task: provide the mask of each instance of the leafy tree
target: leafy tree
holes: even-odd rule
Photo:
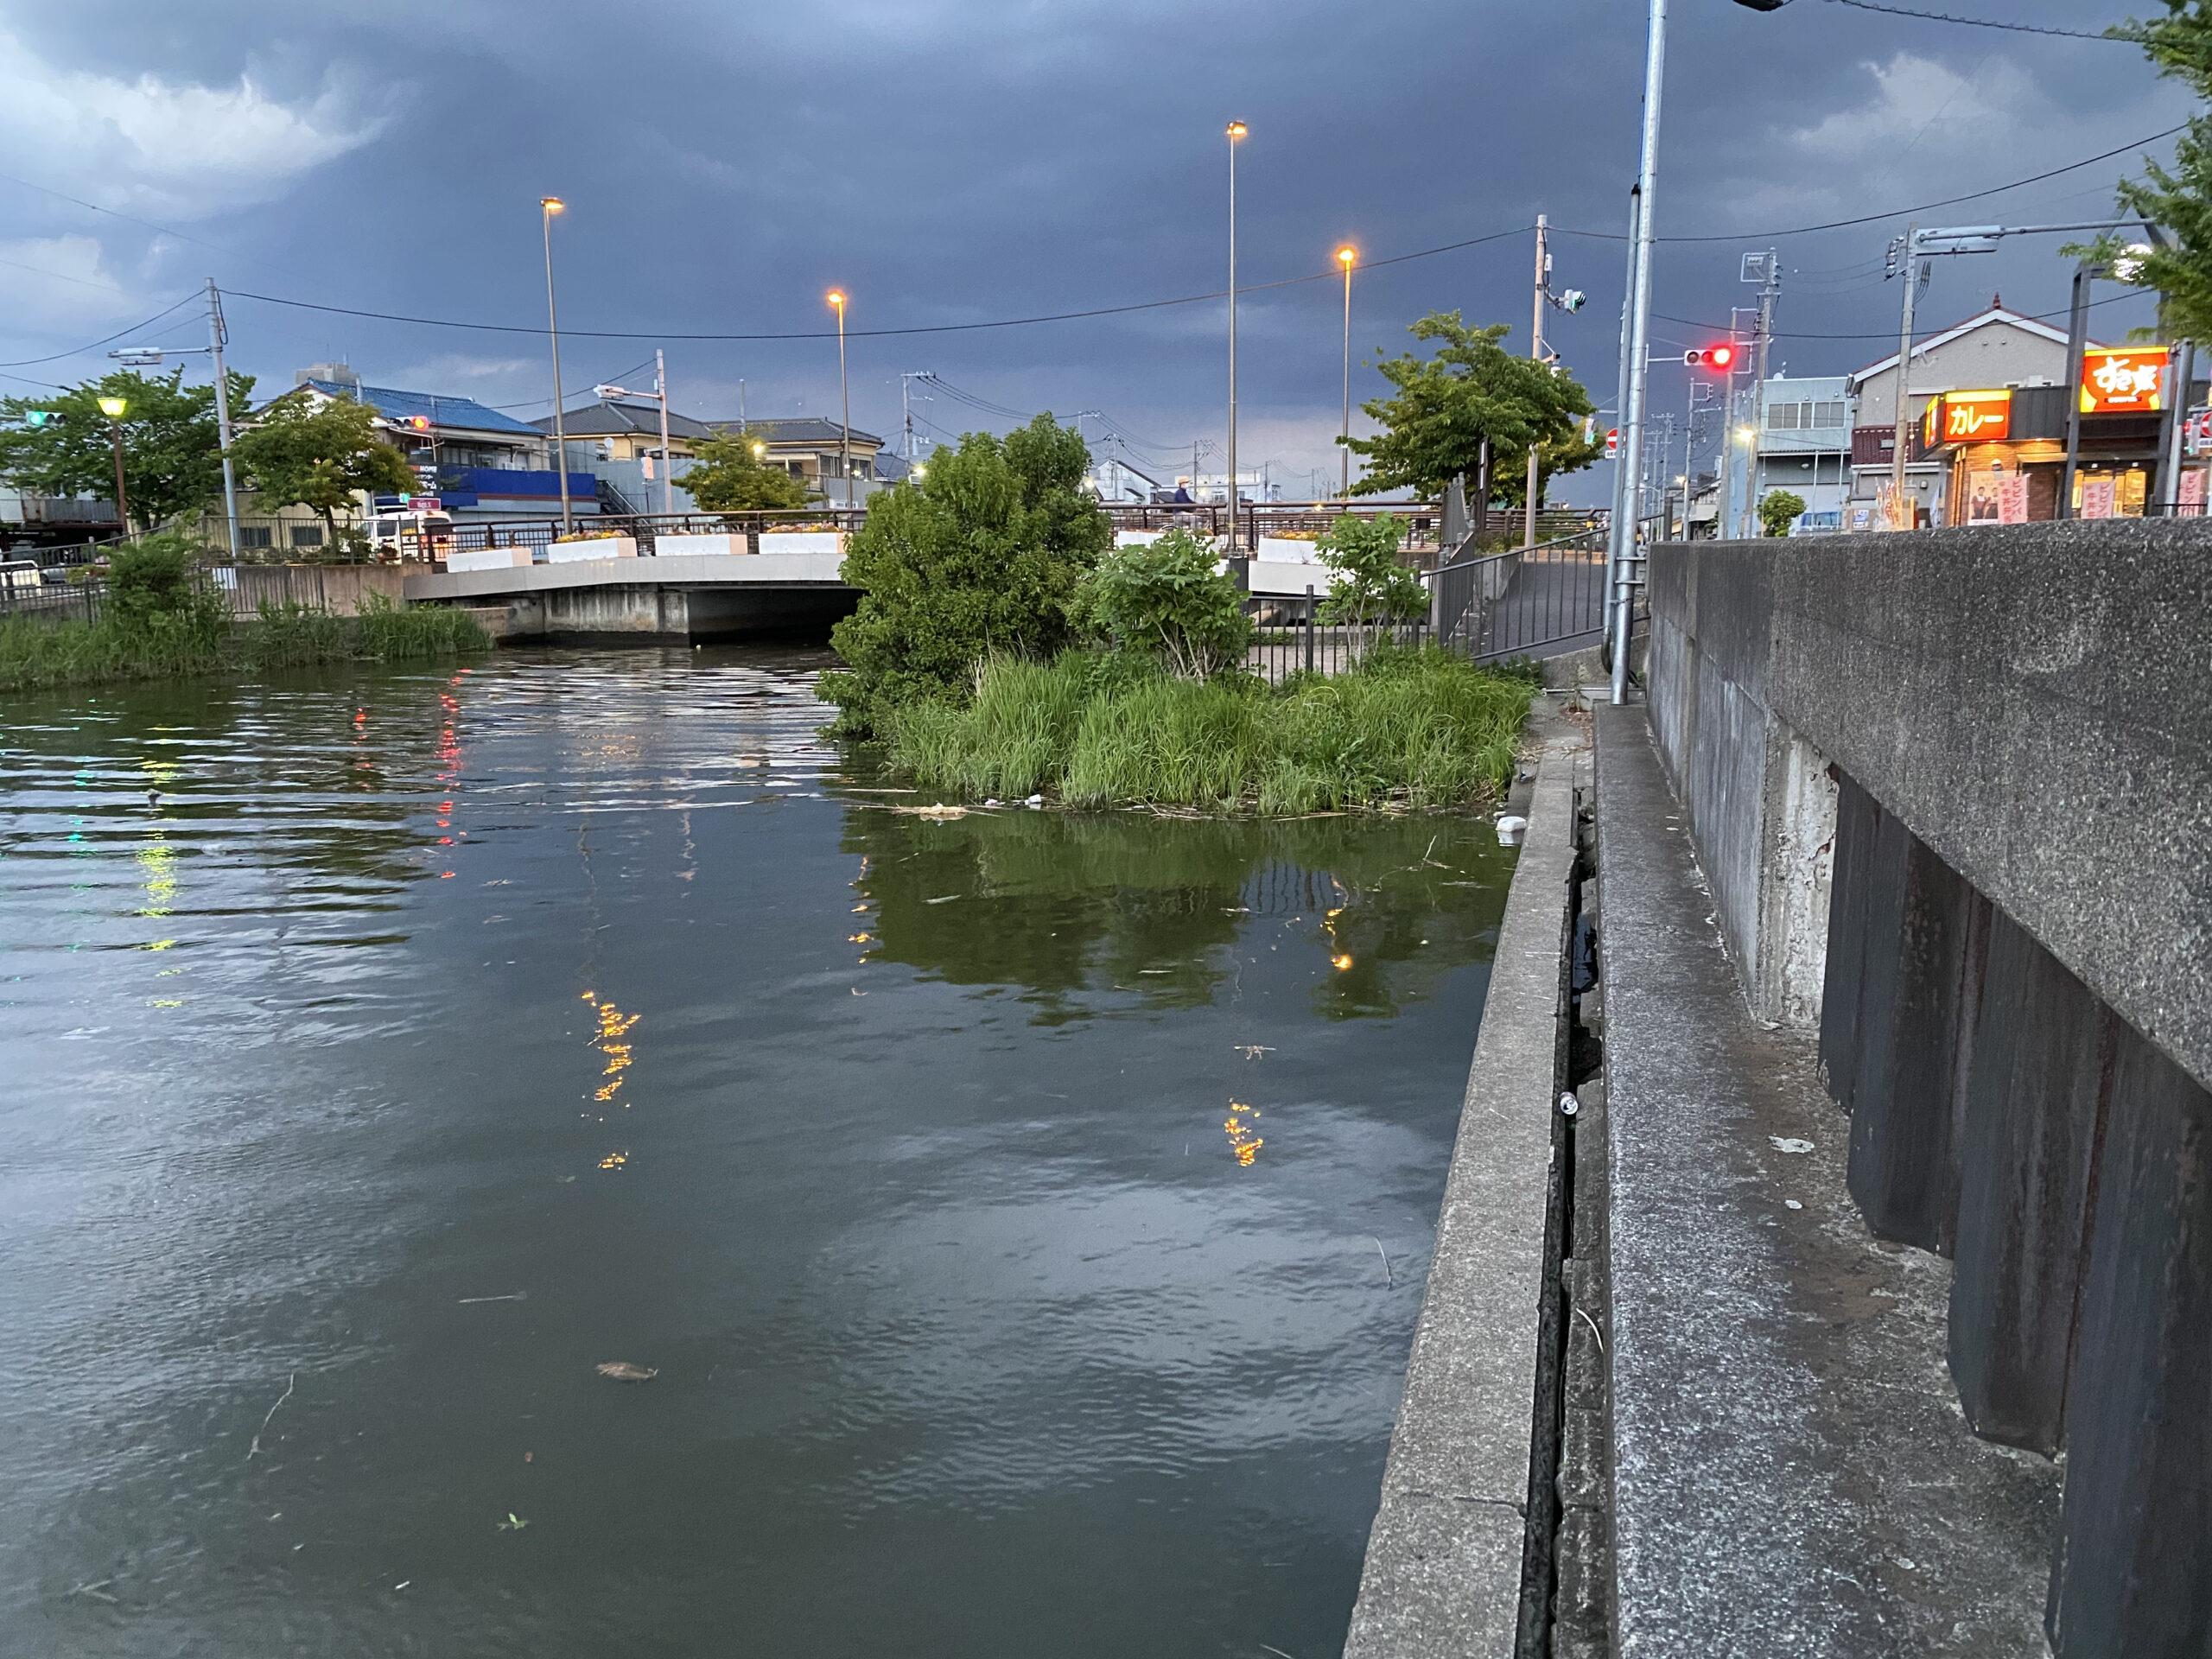
[[[338,540],[334,513],[353,505],[355,493],[403,493],[413,489],[417,479],[398,450],[379,435],[372,407],[347,398],[326,398],[300,388],[273,401],[233,442],[233,458],[268,505],[307,505],[322,518],[332,542]]]
[[[1411,489],[1427,498],[1441,493],[1455,477],[1478,475],[1484,441],[1488,439],[1496,476],[1492,493],[1524,467],[1530,444],[1551,446],[1556,471],[1574,471],[1595,458],[1595,447],[1580,443],[1580,418],[1595,412],[1587,394],[1571,375],[1504,350],[1507,325],[1470,328],[1455,312],[1429,314],[1409,327],[1417,340],[1443,342],[1430,358],[1407,353],[1376,365],[1396,392],[1362,406],[1384,429],[1374,437],[1351,439],[1348,445],[1370,461],[1366,475],[1353,486],[1356,495]]]
[[[1792,522],[1807,511],[1808,504],[1803,497],[1788,490],[1774,490],[1761,498],[1757,510],[1764,535],[1770,537],[1788,536]]]
[[[110,418],[99,408],[101,397],[123,397],[127,403],[121,427],[126,494],[132,523],[144,529],[211,506],[221,495],[220,442],[213,386],[185,386],[181,365],[166,376],[149,378],[125,370],[40,397],[16,397],[0,402],[0,474],[21,488],[61,498],[86,494],[112,502],[117,490]],[[233,410],[246,408],[253,378],[232,372],[229,393]],[[40,410],[48,418],[34,425],[29,418]]]
[[[2212,116],[2194,116],[2177,142],[2171,169],[2145,157],[2143,181],[2121,181],[2115,192],[2120,207],[2164,230],[2168,236],[2145,254],[2129,250],[2134,236],[2107,234],[2091,245],[2069,245],[2061,251],[2067,257],[2093,257],[2110,269],[2116,280],[2161,292],[2160,331],[2170,336],[2212,341]],[[2163,0],[2166,15],[2145,22],[2133,18],[2106,31],[2110,36],[2139,43],[2164,75],[2181,79],[2202,99],[2212,100],[2212,0]]]
[[[1397,559],[1402,528],[1394,515],[1384,513],[1370,520],[1346,514],[1316,543],[1317,558],[1338,577],[1319,613],[1324,621],[1365,626],[1418,616],[1427,609],[1427,594],[1417,574]]]
[[[836,729],[854,736],[879,732],[899,706],[917,701],[965,699],[977,664],[994,653],[1046,657],[1074,641],[1077,587],[1111,543],[1106,515],[1081,488],[1089,454],[1079,434],[1059,428],[1048,412],[1003,440],[986,433],[965,434],[957,449],[938,448],[921,481],[874,496],[865,524],[848,544],[843,579],[864,591],[857,613],[837,624],[831,639],[846,665],[821,677],[820,696],[841,707]]]
[[[1114,549],[1103,558],[1082,589],[1086,618],[1120,650],[1147,653],[1177,677],[1200,681],[1243,662],[1254,630],[1234,580],[1222,569],[1212,545],[1182,529],[1173,529],[1151,543]]]
[[[802,481],[781,467],[766,466],[753,448],[757,441],[747,428],[721,435],[694,442],[695,460],[678,481],[703,512],[723,512],[785,510],[804,507],[810,499]]]

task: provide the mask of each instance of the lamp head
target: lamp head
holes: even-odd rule
[[[751,447],[753,454],[756,459],[765,456],[766,446],[765,442],[755,441]]]
[[[102,397],[98,399],[99,406],[104,414],[112,420],[119,420],[125,415],[128,406],[127,399],[120,397]]]
[[[1339,263],[1348,270],[1356,264],[1357,257],[1357,250],[1350,245],[1339,247],[1336,253],[1336,257]]]
[[[829,303],[837,309],[841,314],[848,302],[847,296],[842,290],[831,289],[826,297]]]
[[[1226,135],[1233,142],[1247,135],[1248,130],[1246,124],[1240,121],[1232,121],[1226,126]]]
[[[557,197],[548,196],[541,199],[541,208],[547,214],[556,213],[565,210],[565,203]]]

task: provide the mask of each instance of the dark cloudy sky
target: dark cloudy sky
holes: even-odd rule
[[[1102,410],[1164,461],[1225,429],[1224,307],[1215,301],[1080,322],[883,339],[858,331],[979,321],[1205,294],[1225,283],[1225,120],[1250,124],[1239,162],[1242,280],[1255,284],[1326,270],[1341,239],[1381,259],[1532,224],[1618,235],[1635,164],[1645,9],[1635,0],[1406,0],[1161,4],[1156,0],[848,0],[847,3],[475,0],[375,6],[291,0],[0,0],[0,385],[14,393],[101,372],[108,347],[32,364],[137,324],[213,276],[226,289],[366,310],[537,327],[544,321],[537,197],[568,200],[555,234],[569,390],[633,372],[664,342],[677,407],[706,417],[772,414],[836,413],[835,340],[656,341],[655,333],[802,333],[828,327],[827,288],[849,290],[854,424],[895,432],[900,370],[920,370],[1014,410]],[[1922,22],[1815,0],[1764,16],[1724,0],[1674,0],[1659,215],[1661,234],[1739,238],[1662,250],[1656,310],[1718,323],[1749,298],[1737,261],[1769,231],[1903,207],[2060,167],[2175,125],[2190,105],[2130,47]],[[307,362],[344,356],[368,379],[545,413],[551,385],[542,338],[377,321],[232,299],[233,360],[274,391]],[[1340,377],[1339,291],[1326,280],[1252,294],[1243,305],[1242,456],[1304,488],[1332,460]],[[1880,356],[1897,295],[1880,276],[1891,223],[1777,239],[1788,272],[1777,359],[1795,375],[1845,371]],[[1522,234],[1363,274],[1355,290],[1355,350],[1400,349],[1406,323],[1433,308],[1529,327],[1531,239]],[[1602,404],[1612,400],[1624,251],[1618,240],[1560,235],[1554,281],[1592,297],[1553,337]],[[1923,314],[1937,327],[2003,298],[2031,313],[2063,308],[2069,273],[2049,237],[1941,267]],[[1950,223],[2070,221],[2104,212],[2127,156],[1928,218]],[[2095,0],[1925,0],[1932,7],[2077,28],[2113,21]],[[941,395],[916,410],[938,431],[1001,425]],[[171,344],[205,339],[191,305],[145,332]],[[2133,298],[2096,313],[2105,339],[2148,317]],[[1655,409],[1681,405],[1681,373],[1655,375]],[[1660,322],[1661,350],[1702,340],[1698,327]]]

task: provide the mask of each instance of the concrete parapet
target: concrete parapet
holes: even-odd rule
[[[2107,520],[1744,543],[1660,544],[1651,558],[1652,713],[1671,778],[1695,819],[1733,950],[1757,931],[1742,916],[1743,891],[1715,869],[1737,860],[1717,819],[1744,820],[1686,777],[1715,746],[1697,727],[1744,699],[1852,778],[1973,887],[2019,924],[2101,1000],[2202,1083],[2212,1086],[2212,998],[2202,995],[2202,964],[2212,957],[2212,527],[2196,521]]]
[[[2200,668],[2212,653],[2212,537],[2202,525],[2117,522],[1656,550],[1652,568],[1651,727],[1752,1009],[1777,1023],[1817,1025],[1824,1082],[1850,1115],[1848,1190],[1874,1233],[1957,1260],[1948,1298],[1948,1363],[1966,1418],[1980,1434],[2068,1460],[2048,1600],[2048,1637],[2061,1659],[2202,1649],[2212,1633],[2212,1008],[2202,972],[2212,931],[2212,697]],[[1825,823],[1833,884],[1825,907],[1811,903]],[[1816,772],[1833,782],[1832,805],[1805,786]]]

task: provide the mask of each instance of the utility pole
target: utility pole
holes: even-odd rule
[[[2070,305],[2067,369],[2068,409],[2065,460],[2055,517],[2062,520],[2074,518],[2074,494],[2077,480],[2081,427],[2080,399],[2087,341],[2088,315],[2094,269],[2087,259],[2078,265],[2073,278]]]
[[[1735,312],[1732,309],[1729,360],[1719,387],[1721,410],[1721,447],[1718,464],[1714,538],[1717,542],[1736,539],[1731,533],[1734,528],[1732,497],[1733,449],[1736,443],[1734,380],[1740,352],[1736,349],[1738,336]]]
[[[1892,465],[1892,529],[1916,529],[1916,511],[1907,505],[1907,471],[1911,414],[1909,391],[1910,359],[1913,337],[1916,299],[1923,266],[1918,252],[1918,226],[1912,222],[1903,241],[1900,274],[1904,289],[1901,308],[1900,340],[1895,388],[1896,406]],[[2078,360],[2071,365],[2072,379],[2069,382],[2078,397]],[[1896,515],[1904,515],[1905,523],[1896,523]]]
[[[1764,388],[1767,383],[1775,308],[1781,290],[1777,253],[1770,249],[1763,255],[1745,256],[1745,280],[1752,270],[1759,270],[1764,282],[1760,290],[1750,424],[1754,433],[1746,459],[1746,510],[1739,524],[1739,539],[1750,537],[1757,510],[1758,442],[1764,428]]]
[[[229,548],[232,559],[238,556],[240,533],[235,474],[231,451],[233,435],[223,352],[227,338],[218,287],[211,276],[207,286],[209,311],[210,346],[213,372]]]
[[[1544,318],[1546,303],[1549,296],[1548,283],[1550,263],[1548,243],[1548,216],[1539,213],[1535,225],[1535,283],[1532,321],[1531,356],[1540,365],[1545,360]],[[1524,549],[1535,547],[1536,540],[1538,486],[1539,480],[1539,445],[1532,442],[1529,448],[1524,518]]]
[[[661,451],[660,456],[664,515],[672,515],[672,477],[667,385],[664,351],[657,347],[656,353],[657,386],[659,400]]]
[[[1615,468],[1609,532],[1605,619],[1607,639],[1615,639],[1614,619],[1620,587],[1623,560],[1623,526],[1630,522],[1632,507],[1626,493],[1630,468],[1625,447],[1625,424],[1629,395],[1635,276],[1640,253],[1640,188],[1630,188],[1627,271],[1624,279],[1619,337],[1618,380],[1613,416],[1612,448]]]

